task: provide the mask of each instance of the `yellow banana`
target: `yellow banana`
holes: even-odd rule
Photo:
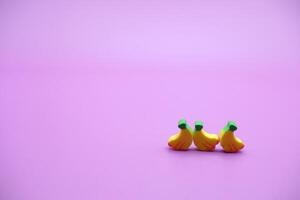
[[[215,150],[215,146],[219,143],[219,139],[217,135],[213,134],[210,134],[203,130],[203,122],[199,121],[196,121],[195,124],[195,129],[193,133],[193,140],[195,145],[199,150],[204,151],[213,151]]]
[[[225,152],[230,152],[232,153],[237,152],[243,148],[244,148],[245,145],[244,144],[239,138],[234,135],[234,131],[237,130],[237,127],[235,123],[231,121],[229,121],[226,126],[222,129],[219,135],[220,141],[220,143],[223,148]]]
[[[178,122],[178,126],[180,130],[177,134],[171,136],[168,141],[168,145],[172,148],[176,150],[187,150],[190,146],[192,143],[193,138],[191,129],[188,125],[186,121],[186,120],[183,119]]]

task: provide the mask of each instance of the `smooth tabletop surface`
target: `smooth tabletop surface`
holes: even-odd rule
[[[232,70],[221,71],[207,70],[91,70],[53,70],[17,72],[8,70],[2,72],[0,76],[1,138],[1,198],[9,200],[18,199],[26,200],[103,199],[194,199],[199,198],[214,199],[298,199],[300,194],[298,190],[300,157],[298,125],[300,104],[299,85],[299,71],[253,70],[246,71]],[[198,152],[193,147],[187,152],[172,151],[167,146],[167,137],[177,132],[177,121],[184,116],[191,124],[196,120],[203,120],[207,131],[217,133],[228,120],[235,120],[239,127],[236,134],[245,141],[246,147],[242,152],[234,154],[223,153],[219,146],[215,152]]]
[[[289,0],[184,0],[42,0],[1,0],[0,5],[0,200],[228,200],[300,200],[300,194],[300,134],[299,130],[300,108],[300,46],[299,1]],[[199,152],[192,146],[188,152],[178,152],[170,150],[167,145],[168,137],[178,131],[177,121],[185,117],[192,127],[195,120],[202,120],[206,131],[217,134],[230,119],[236,121],[238,128],[236,135],[245,141],[246,148],[238,154],[225,154],[218,145],[216,152]]]

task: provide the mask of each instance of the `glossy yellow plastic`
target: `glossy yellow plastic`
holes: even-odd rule
[[[234,135],[234,131],[237,130],[237,127],[235,123],[231,121],[227,123],[227,124],[221,131],[219,135],[220,141],[220,143],[225,152],[227,152],[234,153],[239,151],[245,147],[243,141]]]
[[[196,121],[195,125],[195,129],[193,133],[193,140],[195,145],[199,150],[204,151],[213,151],[215,150],[215,146],[219,143],[219,137],[215,134],[211,134],[206,132],[203,128],[203,123],[199,121]]]
[[[187,150],[191,145],[193,140],[192,131],[188,125],[186,121],[186,120],[183,119],[178,122],[178,126],[180,129],[180,131],[176,134],[171,136],[168,141],[168,145],[173,149],[176,150]]]

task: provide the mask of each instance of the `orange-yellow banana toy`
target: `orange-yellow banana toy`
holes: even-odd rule
[[[219,135],[220,141],[220,143],[225,152],[229,152],[232,153],[237,152],[244,148],[245,145],[244,144],[242,141],[242,140],[235,136],[234,131],[238,130],[237,129],[235,122],[229,121],[226,126],[222,129]]]
[[[178,122],[178,126],[180,130],[177,134],[171,136],[168,141],[168,144],[172,149],[177,150],[187,150],[190,146],[191,145],[193,140],[192,131],[188,124],[187,124],[186,120],[183,119]]]
[[[219,139],[217,135],[208,133],[203,129],[203,122],[199,121],[196,121],[195,124],[195,129],[193,133],[193,140],[195,145],[199,150],[204,151],[213,151],[215,150],[215,146],[219,143]]]

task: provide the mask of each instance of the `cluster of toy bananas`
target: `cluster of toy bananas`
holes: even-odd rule
[[[237,129],[235,122],[229,121],[225,127],[221,130],[219,135],[207,133],[203,128],[203,122],[199,121],[195,121],[195,128],[193,131],[187,123],[186,120],[183,119],[178,122],[178,126],[180,130],[177,134],[171,136],[168,141],[168,145],[172,148],[176,150],[186,150],[190,147],[193,141],[198,149],[202,151],[214,151],[216,146],[219,142],[225,152],[230,152],[232,153],[237,152],[242,149],[245,145],[239,138],[234,135],[234,133]]]

